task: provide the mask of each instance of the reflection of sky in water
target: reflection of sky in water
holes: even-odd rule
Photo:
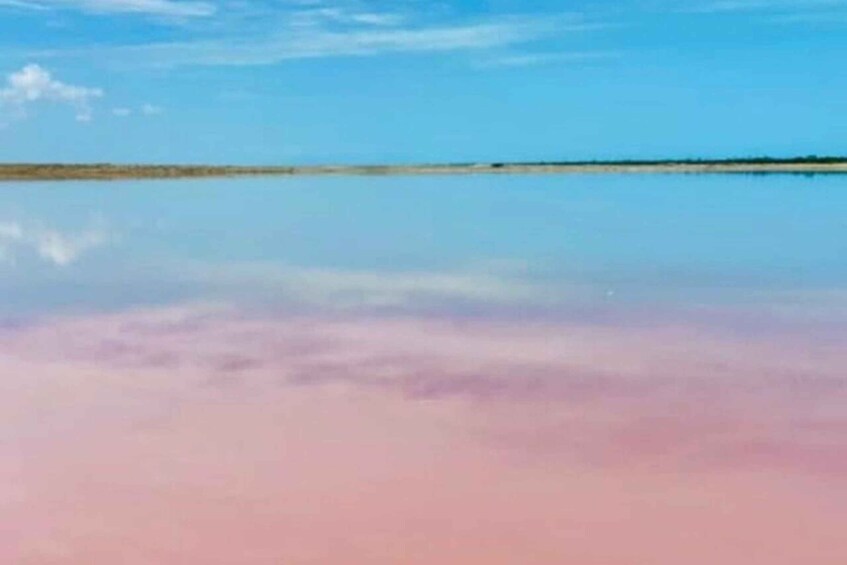
[[[207,295],[258,295],[282,300],[303,286],[341,298],[396,302],[389,289],[421,299],[453,294],[468,302],[477,291],[482,302],[507,294],[513,302],[529,293],[550,300],[602,298],[677,298],[684,301],[714,300],[714,293],[837,288],[847,272],[843,259],[846,203],[841,177],[668,177],[530,177],[309,179],[100,184],[35,185],[26,188],[8,187],[0,197],[0,251],[5,259],[3,293],[16,299],[3,305],[5,312],[35,308],[42,304],[91,307],[164,302]]]
[[[521,177],[305,179],[5,186],[0,199],[0,562],[31,564],[135,563],[359,564],[434,563],[642,564],[843,563],[847,550],[840,528],[847,516],[847,323],[844,252],[847,204],[842,177]]]

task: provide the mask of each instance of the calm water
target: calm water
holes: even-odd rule
[[[25,565],[160,564],[280,565],[323,564],[742,565],[842,565],[847,557],[847,204],[845,177],[575,177],[363,178],[0,185],[0,562]]]

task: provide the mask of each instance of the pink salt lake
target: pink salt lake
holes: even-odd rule
[[[77,186],[79,207],[55,213],[69,193],[27,187],[0,200],[0,249],[4,250],[0,339],[0,562],[21,565],[204,564],[288,565],[325,564],[750,565],[842,565],[847,552],[847,310],[837,253],[844,199],[832,194],[839,181],[802,178],[638,181],[614,180],[453,180],[449,190],[412,181],[335,180],[308,187],[255,183],[163,185]],[[744,228],[796,239],[775,248]],[[794,219],[798,206],[818,215],[815,227]],[[236,198],[256,215],[242,219]]]

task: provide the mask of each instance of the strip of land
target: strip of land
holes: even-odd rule
[[[533,174],[847,174],[847,158],[833,157],[806,157],[790,159],[669,160],[661,161],[602,161],[515,163],[429,164],[415,165],[240,166],[154,165],[96,164],[0,164],[0,181],[90,180],[206,178],[211,177],[368,175],[377,176],[402,175]]]

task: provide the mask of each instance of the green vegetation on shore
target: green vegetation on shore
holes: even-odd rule
[[[100,180],[190,178],[246,176],[348,175],[489,174],[497,173],[514,174],[623,173],[755,173],[759,174],[776,173],[810,174],[827,173],[847,173],[847,158],[830,156],[807,156],[791,158],[753,157],[747,158],[707,159],[567,161],[549,162],[515,162],[400,165],[249,166],[162,165],[86,164],[40,164],[34,163],[0,164],[0,181],[51,180]]]
[[[632,159],[610,160],[564,161],[519,163],[514,164],[545,165],[565,165],[630,166],[692,165],[780,165],[803,164],[847,164],[847,157],[808,155],[788,158],[779,158],[766,156],[754,157],[728,158],[711,159],[695,158],[652,160],[646,159],[638,160]]]

